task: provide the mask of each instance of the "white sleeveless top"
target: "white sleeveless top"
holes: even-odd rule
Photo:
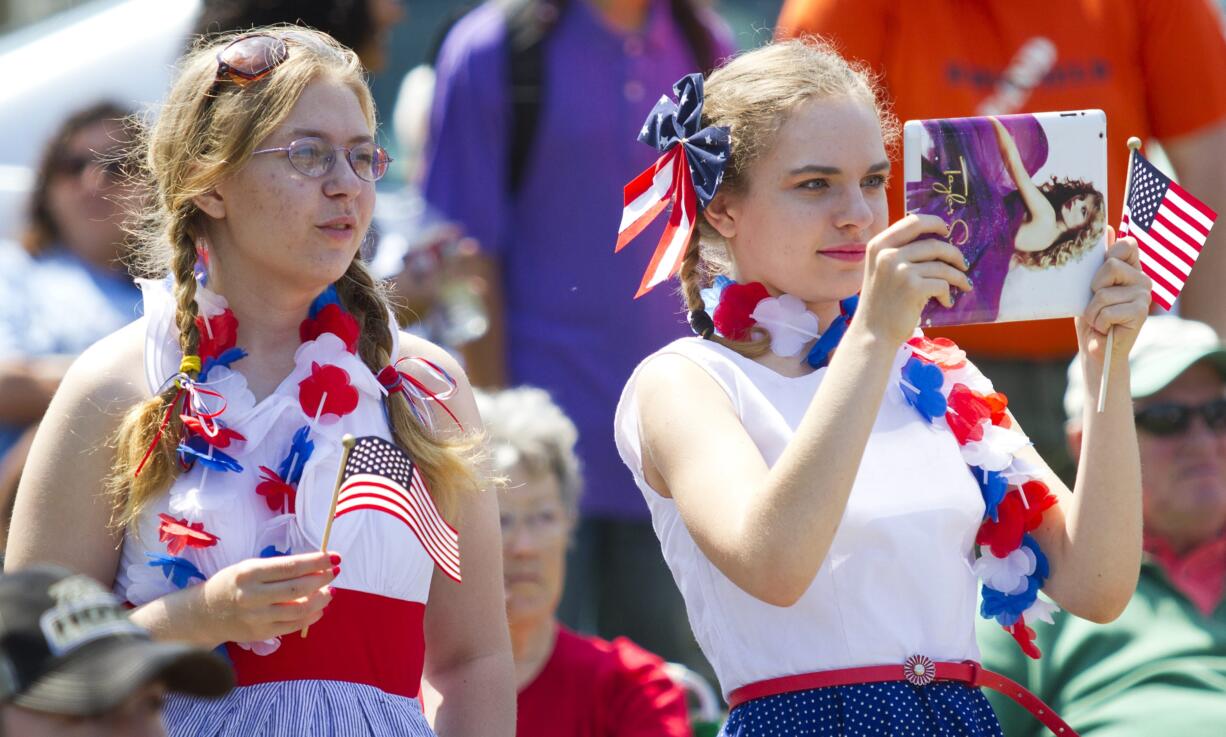
[[[643,365],[662,354],[678,354],[696,363],[722,387],[764,460],[772,467],[788,444],[825,375],[826,369],[791,379],[717,344],[697,338],[681,338],[644,360],[625,387],[614,422],[617,447],[647,501],[663,553],[684,598],[693,632],[716,672],[726,698],[737,687],[781,676],[869,665],[900,664],[915,653],[940,661],[979,659],[974,627],[978,582],[971,569],[973,542],[985,510],[982,496],[949,430],[929,427],[891,382],[874,423],[846,508],[828,554],[808,589],[793,607],[775,607],[752,596],[733,583],[704,556],[683,523],[675,502],[658,494],[644,479],[636,400],[637,380]],[[821,479],[814,479],[814,493],[820,493]],[[906,356],[900,348],[899,367]]]
[[[135,532],[125,535],[115,585],[116,593],[138,606],[178,589],[145,553],[166,554],[166,545],[159,542],[159,513],[203,524],[205,531],[218,536],[217,544],[203,548],[186,547],[180,554],[209,577],[228,565],[259,556],[270,545],[280,552],[304,553],[319,550],[340,462],[342,436],[391,438],[382,400],[385,392],[369,368],[329,332],[301,345],[295,357],[295,368],[270,395],[256,403],[240,371],[241,359],[234,369],[214,368],[204,386],[223,395],[226,405],[220,420],[247,438],[224,451],[242,463],[242,471],[206,470],[200,462],[176,478],[168,493],[153,501],[141,516]],[[402,522],[387,513],[353,513],[334,522],[328,546],[342,555],[342,571],[333,586],[424,604],[427,599],[435,565],[424,548]],[[261,465],[275,470],[288,453],[293,434],[312,420],[298,404],[298,383],[310,374],[312,361],[343,367],[360,396],[356,410],[329,424],[326,417],[314,425],[309,436],[315,445],[297,487],[296,514],[270,511],[263,497],[256,493]],[[141,280],[145,301],[146,335],[144,361],[147,384],[153,393],[177,372],[181,358],[172,297],[165,282]],[[276,651],[278,640],[239,644],[260,654]]]

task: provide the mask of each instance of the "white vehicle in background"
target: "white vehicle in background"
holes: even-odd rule
[[[170,82],[173,63],[183,49],[200,4],[198,0],[93,0],[0,37],[0,150],[0,239],[14,238],[20,230],[33,172],[48,137],[70,113],[101,100],[109,100],[138,111],[158,102]]]

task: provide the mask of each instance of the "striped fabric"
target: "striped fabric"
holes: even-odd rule
[[[372,686],[336,681],[303,680],[261,684],[237,688],[224,698],[215,701],[170,694],[163,711],[163,718],[169,737],[435,737],[417,700],[389,694]]]

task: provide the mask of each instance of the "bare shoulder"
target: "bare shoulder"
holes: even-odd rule
[[[454,382],[454,393],[445,400],[446,410],[431,401],[432,414],[436,428],[454,427],[457,419],[465,433],[480,432],[483,428],[466,372],[455,357],[443,348],[417,335],[400,331],[398,359],[423,359],[423,361],[404,360],[398,367],[402,372],[408,374],[434,393],[444,393],[450,388],[449,384]],[[445,376],[440,377],[436,373],[439,368]]]
[[[91,407],[105,415],[123,414],[129,407],[151,396],[144,379],[144,348],[145,320],[137,320],[93,344],[74,361],[61,384],[49,411],[58,408],[62,410]]]
[[[642,364],[638,370],[636,380],[636,397],[640,409],[680,404],[705,404],[711,402],[729,404],[730,400],[724,390],[704,369],[691,359],[677,353],[662,353],[651,357]]]
[[[399,339],[399,359],[421,358],[431,362],[442,368],[454,377],[463,376],[467,385],[466,374],[454,356],[442,347],[422,337],[402,330]],[[407,370],[406,364],[401,364],[402,370]]]
[[[108,525],[112,506],[105,492],[105,483],[114,463],[114,445],[110,442],[127,412],[150,395],[144,384],[143,358],[145,322],[141,320],[102,339],[82,353],[68,370],[39,426],[24,467],[14,507],[13,522],[7,548],[7,562],[17,567],[37,561],[55,561],[109,583],[114,577],[119,537]],[[60,534],[65,528],[73,531],[67,538]]]

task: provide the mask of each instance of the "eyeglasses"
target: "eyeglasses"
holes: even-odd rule
[[[1162,403],[1151,405],[1134,413],[1137,427],[1152,435],[1163,437],[1177,436],[1187,432],[1190,427],[1193,416],[1198,414],[1210,430],[1216,433],[1226,432],[1226,398],[1219,398],[1200,405],[1187,405],[1172,403]]]
[[[218,65],[217,81],[227,80],[241,86],[257,81],[265,76],[288,58],[288,47],[281,38],[264,34],[251,34],[237,39],[228,45],[217,54]]]
[[[318,137],[308,137],[293,141],[288,146],[265,149],[254,151],[252,155],[284,152],[295,170],[309,177],[322,177],[330,171],[335,163],[337,151],[343,151],[353,170],[358,177],[366,181],[375,182],[384,176],[392,159],[383,148],[371,142],[362,142],[350,147],[340,146],[333,147]]]

